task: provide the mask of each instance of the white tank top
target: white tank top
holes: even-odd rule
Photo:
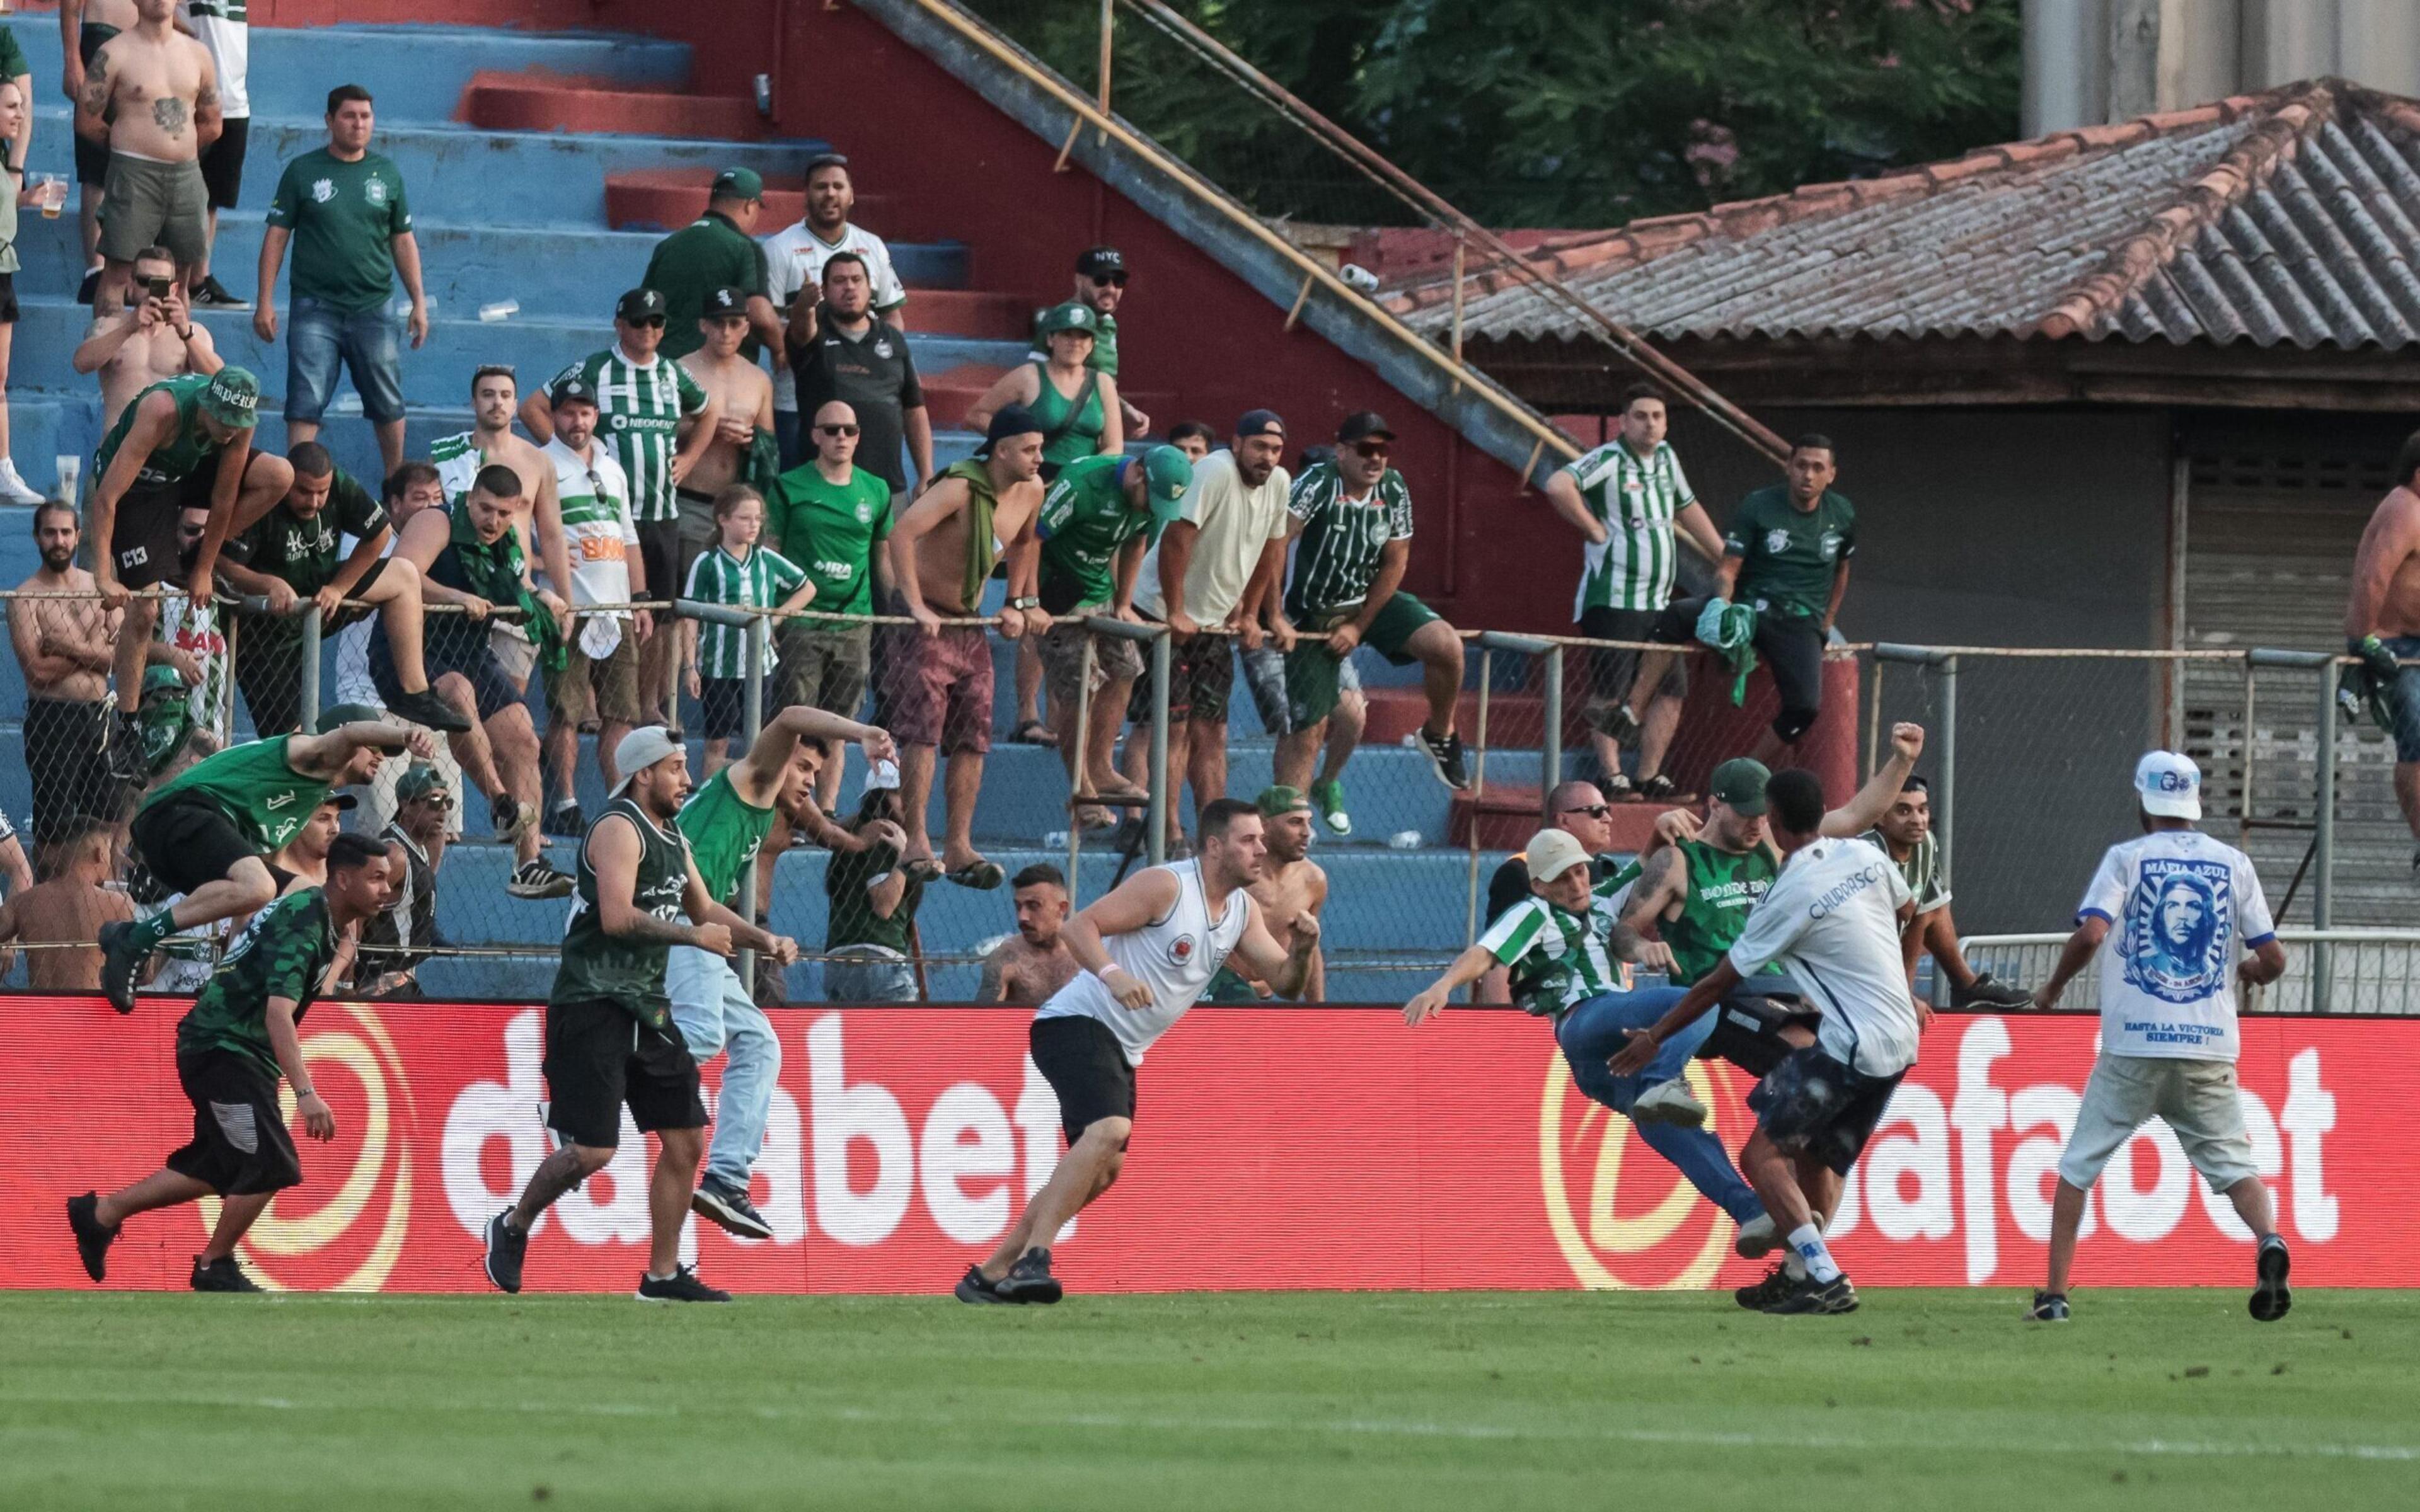
[[[1249,925],[1252,903],[1249,893],[1239,887],[1229,896],[1222,918],[1211,919],[1197,858],[1161,868],[1178,880],[1179,897],[1165,917],[1131,933],[1104,936],[1104,947],[1111,964],[1143,982],[1152,992],[1152,1002],[1138,1010],[1120,1006],[1095,974],[1082,970],[1040,1008],[1037,1018],[1090,1016],[1103,1023],[1118,1040],[1130,1065],[1140,1065],[1148,1047],[1197,1002]]]

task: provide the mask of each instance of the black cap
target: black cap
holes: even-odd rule
[[[1002,440],[1032,433],[1044,433],[1047,429],[1026,407],[1009,403],[993,415],[986,429],[985,442],[978,455],[988,456],[995,443]]]
[[[1076,273],[1086,276],[1097,276],[1111,273],[1122,273],[1127,270],[1120,250],[1111,246],[1097,246],[1081,253],[1074,265]]]
[[[595,386],[578,374],[559,378],[550,389],[550,403],[552,408],[560,408],[572,403],[583,403],[595,408],[598,403]]]
[[[1383,417],[1375,411],[1364,410],[1348,415],[1338,428],[1337,439],[1339,442],[1347,443],[1373,437],[1393,440],[1396,435],[1388,425]]]
[[[1237,422],[1234,434],[1238,439],[1265,435],[1284,439],[1286,435],[1284,423],[1275,411],[1265,409],[1255,409],[1245,413]]]
[[[746,316],[749,295],[745,290],[730,286],[716,288],[706,298],[703,317],[711,319],[731,316]]]
[[[614,315],[618,320],[632,321],[648,316],[662,317],[668,315],[666,297],[653,288],[639,287],[626,292],[617,302]]]

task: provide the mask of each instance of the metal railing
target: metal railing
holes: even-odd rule
[[[2244,1013],[2407,1015],[2420,1011],[2420,930],[2279,929],[2278,939],[2287,949],[2287,973],[2273,983],[2241,990]],[[2069,937],[2065,933],[1969,936],[1960,942],[1971,964],[2001,980],[2037,987],[2049,978]],[[2099,970],[2087,965],[2062,994],[2061,1010],[2097,1011]],[[1947,1007],[1946,985],[1936,973],[1932,1003]]]

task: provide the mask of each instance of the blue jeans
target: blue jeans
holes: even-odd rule
[[[702,1066],[726,1048],[729,1052],[715,1112],[715,1131],[706,1165],[706,1180],[747,1193],[753,1164],[760,1151],[781,1062],[781,1044],[766,1014],[753,1001],[730,962],[705,950],[678,945],[670,949],[665,981],[675,1022],[696,1062]]]
[[[1591,1099],[1627,1117],[1637,1097],[1654,1085],[1680,1076],[1715,1025],[1712,1011],[1665,1043],[1645,1071],[1629,1078],[1611,1074],[1606,1062],[1628,1044],[1625,1029],[1651,1027],[1687,994],[1683,987],[1662,987],[1597,995],[1571,1009],[1557,1026],[1557,1039],[1578,1088]],[[1636,1126],[1641,1140],[1677,1168],[1704,1196],[1743,1226],[1764,1213],[1762,1204],[1738,1172],[1719,1140],[1707,1130],[1651,1121]]]
[[[365,417],[375,424],[402,420],[406,413],[399,378],[401,323],[389,314],[384,304],[349,312],[314,298],[296,298],[287,330],[288,355],[285,416],[288,423],[319,424],[334,391],[340,363],[349,371]]]

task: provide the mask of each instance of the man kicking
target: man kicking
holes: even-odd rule
[[[178,1079],[193,1106],[193,1138],[150,1176],[105,1197],[93,1191],[68,1200],[67,1213],[85,1271],[96,1283],[105,1278],[107,1251],[131,1215],[217,1195],[225,1201],[209,1239],[194,1261],[189,1283],[194,1291],[258,1292],[233,1256],[235,1247],[278,1191],[301,1183],[299,1158],[278,1098],[280,1074],[296,1096],[296,1113],[310,1137],[324,1142],[334,1137],[334,1116],[316,1091],[300,1045],[298,1025],[320,991],[342,977],[364,924],[392,902],[395,880],[384,845],[365,837],[340,834],[330,847],[326,886],[298,890],[256,915],[235,939],[176,1030]]]
[[[696,1063],[673,1020],[666,984],[669,949],[688,945],[725,958],[740,947],[767,953],[784,965],[796,958],[795,943],[759,929],[715,902],[676,820],[690,786],[685,748],[659,724],[632,731],[614,752],[623,778],[580,847],[576,894],[546,1012],[542,1068],[551,1098],[548,1123],[563,1142],[533,1173],[518,1203],[487,1225],[484,1267],[492,1284],[508,1294],[520,1292],[530,1231],[551,1204],[612,1161],[620,1139],[621,1109],[627,1103],[637,1128],[661,1141],[647,1192],[652,1235],[649,1263],[635,1292],[640,1301],[727,1303],[730,1294],[706,1285],[677,1259],[681,1231],[695,1190],[706,1120]]]
[[[1715,1026],[1704,1021],[1673,1037],[1640,1072],[1618,1078],[1608,1072],[1607,1060],[1628,1032],[1658,1021],[1685,993],[1678,987],[1632,990],[1626,962],[1671,972],[1672,950],[1617,921],[1608,898],[1617,883],[1592,884],[1592,860],[1581,841],[1562,827],[1539,831],[1526,845],[1530,895],[1504,911],[1443,976],[1404,1006],[1405,1022],[1415,1026],[1441,1013],[1453,994],[1500,966],[1509,970],[1512,1000],[1530,1014],[1549,1017],[1576,1087],[1592,1100],[1632,1119],[1643,1140],[1740,1227],[1733,1247],[1745,1257],[1761,1257],[1774,1245],[1775,1226],[1714,1134],[1704,1128],[1708,1110],[1688,1092],[1683,1077],[1690,1058],[1699,1054]]]
[[[1916,1060],[1924,1016],[1914,998],[1900,934],[1915,907],[1903,876],[1885,853],[1860,840],[1825,838],[1822,784],[1810,772],[1796,768],[1773,776],[1765,791],[1773,837],[1786,863],[1721,961],[1651,1028],[1627,1030],[1629,1043],[1609,1064],[1617,1077],[1643,1072],[1734,987],[1777,961],[1822,1014],[1814,1043],[1793,1051],[1759,1084],[1746,1100],[1759,1118],[1740,1164],[1808,1274],[1760,1308],[1780,1314],[1843,1314],[1858,1306],[1854,1287],[1828,1252],[1813,1213],[1838,1213],[1841,1180],[1882,1119],[1897,1085]]]
[[[434,752],[428,735],[386,721],[379,709],[347,703],[326,711],[324,733],[282,735],[239,745],[207,757],[151,792],[128,827],[132,855],[182,901],[142,920],[104,924],[99,932],[102,993],[120,1013],[132,1012],[137,979],[147,957],[169,936],[265,908],[292,878],[267,860],[309,821],[332,789],[371,782],[386,758],[408,751],[425,760]]]
[[[1122,1166],[1135,1112],[1137,1071],[1149,1046],[1197,1003],[1229,953],[1236,953],[1281,996],[1296,997],[1309,979],[1318,937],[1317,920],[1307,915],[1296,922],[1291,950],[1281,949],[1266,931],[1246,888],[1261,872],[1266,846],[1260,812],[1252,805],[1222,797],[1202,809],[1196,858],[1140,871],[1069,920],[1063,934],[1081,970],[1043,1006],[1028,1031],[1032,1062],[1054,1090],[1069,1149],[987,1261],[970,1267],[954,1290],[967,1304],[1052,1304],[1062,1299],[1063,1284],[1052,1274],[1050,1245],[1063,1227],[1114,1184]]]
[[[760,1149],[781,1063],[780,1041],[728,958],[685,943],[670,949],[665,978],[674,1021],[693,1059],[701,1066],[729,1048],[714,1118],[716,1128],[703,1180],[690,1202],[694,1211],[737,1236],[768,1240],[774,1232],[750,1200],[752,1170]],[[868,762],[896,760],[889,733],[835,714],[794,704],[767,724],[745,755],[707,779],[679,810],[678,825],[709,895],[725,908],[737,909],[741,878],[754,865],[779,811],[795,816],[811,807],[827,741],[859,742]],[[759,908],[769,906],[769,895],[760,894]]]
[[[2245,854],[2198,832],[2201,773],[2182,754],[2156,750],[2142,757],[2133,776],[2143,836],[2108,850],[2078,911],[2077,924],[2037,1003],[2054,1009],[2069,981],[2098,955],[2102,1046],[2058,1167],[2045,1286],[2035,1294],[2028,1318],[2040,1321],[2068,1321],[2070,1270],[2088,1193],[2111,1156],[2151,1117],[2164,1119],[2211,1190],[2224,1193],[2257,1240],[2257,1284],[2248,1306],[2255,1320],[2276,1321],[2291,1307],[2288,1250],[2274,1226],[2272,1197],[2258,1175],[2236,1080],[2240,1046],[2234,978],[2257,986],[2281,978],[2288,964],[2257,872]]]

